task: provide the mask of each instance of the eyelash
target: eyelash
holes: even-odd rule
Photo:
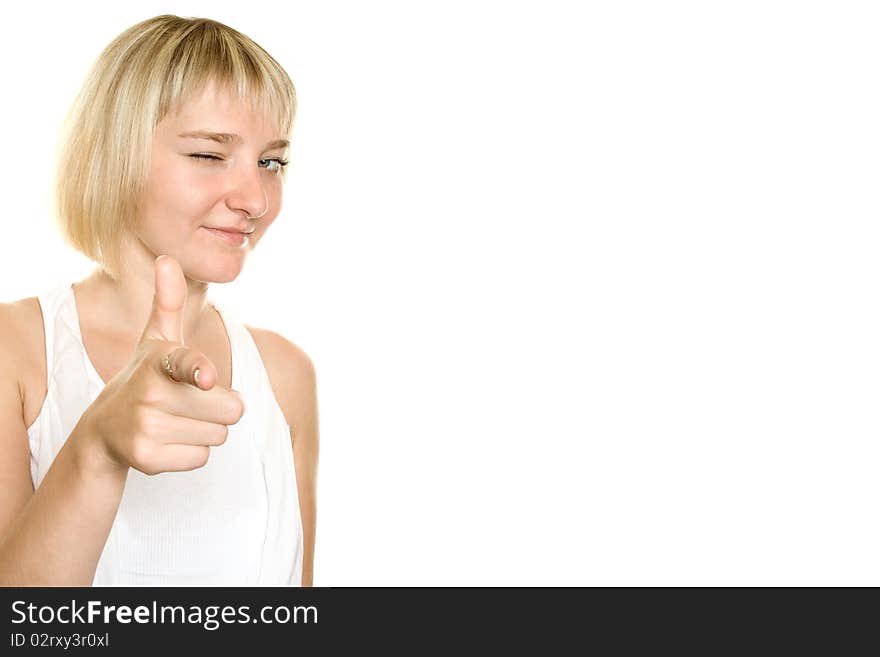
[[[269,162],[273,161],[278,162],[279,168],[274,171],[276,173],[282,172],[289,162],[288,160],[283,160],[279,158],[270,158],[259,160],[260,162],[265,161]],[[222,158],[210,155],[202,154],[190,154],[190,157],[205,160],[213,160],[222,161]]]

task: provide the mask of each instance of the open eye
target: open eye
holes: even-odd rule
[[[269,170],[277,173],[282,171],[284,167],[288,165],[289,161],[278,158],[272,158],[268,159],[260,160],[260,162],[269,162],[269,163],[273,162],[277,164],[277,167],[273,169],[269,169]]]

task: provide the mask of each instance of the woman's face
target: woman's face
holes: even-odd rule
[[[235,279],[242,269],[247,253],[254,248],[281,210],[283,181],[279,161],[287,161],[287,143],[277,143],[281,138],[276,128],[254,113],[247,104],[239,104],[211,83],[201,95],[190,100],[177,113],[171,112],[157,125],[154,135],[151,168],[135,234],[154,260],[159,254],[168,254],[178,261],[188,278],[205,282],[227,282]],[[252,231],[241,243],[226,238],[209,228]],[[227,133],[238,136],[219,141],[191,135],[196,132]]]

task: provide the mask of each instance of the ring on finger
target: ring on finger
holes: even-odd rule
[[[166,354],[162,361],[162,367],[164,371],[168,376],[172,376],[175,370],[174,365],[171,360],[171,354]]]

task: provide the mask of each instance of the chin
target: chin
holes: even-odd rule
[[[234,281],[240,274],[242,270],[242,263],[230,263],[224,266],[207,267],[203,265],[194,268],[189,278],[206,283],[228,283]]]
[[[234,281],[239,275],[240,271],[237,271],[229,275],[214,278],[209,282],[218,283],[228,283]]]

